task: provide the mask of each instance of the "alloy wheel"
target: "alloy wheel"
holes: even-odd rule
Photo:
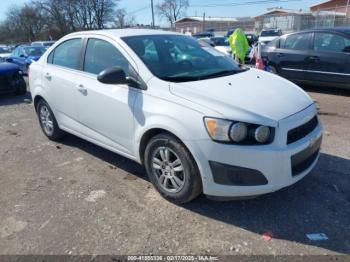
[[[160,186],[166,191],[172,193],[176,193],[180,191],[184,187],[185,183],[185,178],[186,174],[185,174],[183,165],[180,159],[176,153],[171,149],[167,147],[158,147],[154,152],[152,159],[152,170],[156,177],[158,181]]]
[[[46,135],[50,136],[53,134],[54,128],[53,119],[49,110],[47,106],[46,105],[42,105],[40,108],[39,114],[40,120],[41,123],[45,133],[46,133]]]

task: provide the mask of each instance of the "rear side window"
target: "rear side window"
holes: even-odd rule
[[[315,51],[336,52],[350,52],[350,40],[340,35],[329,33],[315,33],[314,45],[314,49]]]
[[[303,34],[295,34],[287,36],[283,41],[280,41],[280,48],[287,49],[301,50],[305,50],[309,49],[309,45],[311,36],[311,33],[305,33]]]
[[[75,39],[67,40],[55,48],[50,54],[47,61],[48,63],[68,68],[73,69],[78,69],[79,67],[79,61],[81,46],[81,40],[82,39],[79,38]]]
[[[84,71],[94,74],[98,74],[102,71],[110,67],[117,66],[123,69],[127,76],[128,75],[129,69],[129,64],[127,60],[114,45],[106,41],[98,39],[90,38],[88,41],[87,47],[85,55],[84,66]]]

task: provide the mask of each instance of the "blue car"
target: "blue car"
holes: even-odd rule
[[[11,63],[3,62],[5,63],[0,63],[0,94],[8,93],[25,94],[27,90],[26,89],[26,84],[19,66],[15,64]]]
[[[33,61],[37,61],[46,50],[47,48],[42,46],[38,46],[22,45],[23,46],[18,46],[11,54],[9,58],[7,58],[6,62],[14,63],[18,65],[23,73],[23,74],[27,75],[29,66],[32,62]]]

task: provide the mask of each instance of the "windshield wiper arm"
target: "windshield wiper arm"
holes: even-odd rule
[[[198,77],[202,80],[205,79],[207,79],[216,77],[225,76],[226,76],[241,72],[241,70],[223,70],[225,71],[220,71],[215,73],[203,76]]]

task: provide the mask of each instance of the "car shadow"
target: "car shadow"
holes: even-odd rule
[[[204,216],[259,234],[269,231],[273,233],[273,238],[295,242],[307,245],[319,247],[333,251],[350,254],[350,246],[350,160],[328,154],[322,153],[319,162],[309,176],[292,186],[270,194],[253,199],[222,202],[209,199],[203,195],[182,207]],[[135,162],[71,135],[67,135],[61,142],[65,145],[78,148],[106,162],[109,166],[119,168],[149,182],[144,168]],[[311,241],[306,237],[310,233],[325,233],[329,239],[324,241]]]
[[[0,94],[0,106],[5,106],[19,104],[23,104],[27,103],[27,104],[32,102],[32,100],[30,92],[26,92],[28,93],[20,95],[8,94]]]

